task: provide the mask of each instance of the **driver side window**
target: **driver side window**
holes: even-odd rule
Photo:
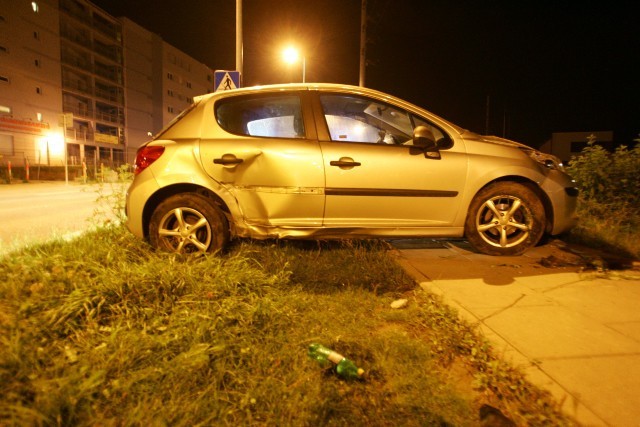
[[[320,98],[326,121],[332,141],[343,142],[357,142],[387,144],[391,145],[409,143],[412,139],[412,124],[407,112],[396,107],[367,98],[352,95],[330,94],[322,94]]]

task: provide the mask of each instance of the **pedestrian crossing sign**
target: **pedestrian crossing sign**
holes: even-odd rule
[[[214,74],[214,92],[220,91],[229,90],[240,88],[240,72],[236,71],[216,70]]]

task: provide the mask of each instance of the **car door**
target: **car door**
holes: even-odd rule
[[[321,226],[324,204],[324,167],[312,117],[305,118],[303,107],[305,92],[289,91],[277,92],[225,97],[216,101],[210,124],[220,128],[215,137],[203,139],[200,146],[200,154],[203,167],[210,176],[223,185],[236,197],[246,223],[267,226]]]
[[[458,215],[466,178],[467,161],[461,141],[458,145],[436,125],[397,106],[376,98],[344,93],[319,93],[314,106],[322,111],[318,126],[320,140],[326,176],[324,225],[328,227],[451,227]],[[427,126],[437,135],[441,146],[439,158],[428,156],[423,149],[412,145],[413,128],[418,125]],[[320,131],[322,126],[326,126],[324,132]]]

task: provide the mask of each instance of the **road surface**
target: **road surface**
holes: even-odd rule
[[[104,203],[98,203],[97,200],[100,195],[112,194],[116,184],[107,184],[99,185],[95,184],[85,185],[75,183],[53,182],[7,184],[0,184],[0,255],[30,244],[40,243],[50,239],[59,238],[69,239],[92,227],[101,220],[96,217],[96,210],[106,211],[108,206]]]

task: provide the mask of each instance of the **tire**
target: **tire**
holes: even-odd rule
[[[172,196],[159,204],[152,214],[149,227],[149,237],[151,245],[158,249],[179,253],[212,253],[223,249],[229,241],[229,228],[226,218],[219,208],[206,198],[195,193],[185,193]]]
[[[513,182],[497,182],[486,187],[477,193],[470,205],[465,224],[465,235],[468,240],[479,252],[491,255],[501,255],[512,256],[521,254],[538,243],[544,233],[546,220],[544,207],[538,196],[532,189],[525,185]]]

